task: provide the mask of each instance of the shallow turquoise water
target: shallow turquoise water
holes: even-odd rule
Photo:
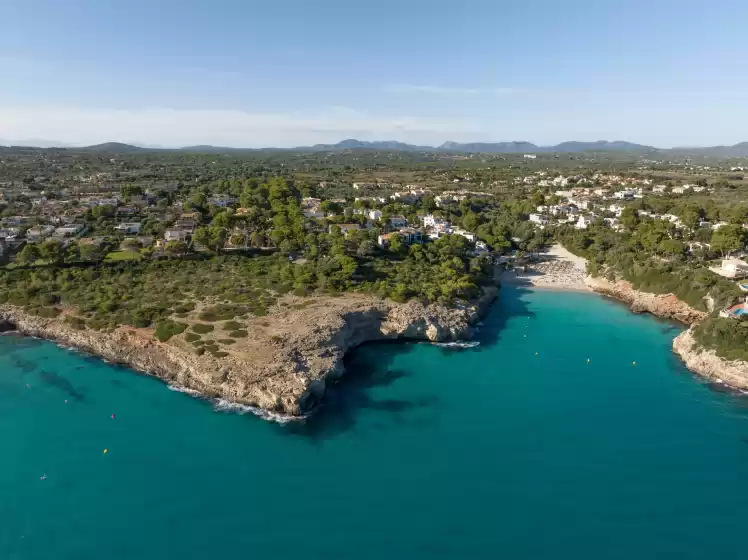
[[[670,341],[679,329],[592,295],[506,290],[482,330],[480,349],[453,352],[423,344],[365,346],[350,358],[350,376],[331,396],[323,413],[305,425],[275,425],[253,417],[214,412],[209,404],[169,390],[161,382],[39,341],[9,336],[0,338],[0,559],[141,559],[222,557],[343,559],[496,558],[523,559],[745,559],[745,529],[748,515],[748,400],[710,388],[688,373],[670,352]]]

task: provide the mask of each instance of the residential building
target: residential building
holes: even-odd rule
[[[328,229],[328,233],[332,233],[334,228],[338,227],[343,235],[346,236],[351,232],[349,231],[357,230],[361,229],[359,224],[331,224]]]
[[[209,199],[209,203],[219,207],[225,208],[235,205],[235,199],[227,194],[214,194]]]
[[[428,228],[445,229],[449,227],[449,222],[442,218],[434,216],[431,214],[427,214],[421,218],[423,225]]]
[[[614,198],[618,199],[627,200],[634,199],[636,194],[636,190],[627,189],[617,191],[613,194]]]
[[[397,229],[404,227],[408,225],[407,219],[401,215],[391,216],[389,220],[390,227]]]
[[[186,229],[167,229],[164,234],[164,239],[166,242],[175,241],[186,241],[189,237],[191,235],[191,231]]]
[[[529,220],[534,223],[541,225],[544,225],[548,223],[548,219],[544,216],[540,214],[536,214],[534,213],[529,215]]]
[[[577,229],[587,229],[591,222],[588,218],[584,216],[580,216],[574,226]]]
[[[380,210],[374,209],[370,209],[364,214],[368,217],[367,218],[373,221],[378,221],[376,220],[382,219],[381,218],[383,214]]]
[[[464,237],[469,240],[467,241],[473,242],[477,241],[476,240],[476,236],[473,232],[469,232],[460,228],[454,228],[451,233],[455,235],[459,235]]]
[[[134,235],[139,233],[141,229],[141,223],[137,222],[129,222],[125,223],[121,223],[114,227],[115,230],[122,232],[126,234],[130,234]]]
[[[726,258],[721,261],[720,267],[710,267],[710,270],[726,278],[735,279],[748,277],[748,263],[740,259],[734,258]]]
[[[537,156],[534,154],[524,154],[524,159],[536,159]]]
[[[36,226],[38,227],[30,228],[26,233],[26,237],[29,241],[33,241],[41,239],[50,235],[55,231],[55,228],[51,226]]]
[[[67,226],[59,227],[55,229],[55,235],[59,237],[73,237],[80,234],[85,230],[85,226],[81,224],[74,224]]]

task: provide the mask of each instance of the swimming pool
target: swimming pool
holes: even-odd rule
[[[742,307],[734,310],[732,312],[733,315],[738,315],[738,316],[746,314],[748,314],[748,310]]]

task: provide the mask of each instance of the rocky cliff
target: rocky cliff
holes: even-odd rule
[[[659,295],[634,290],[629,282],[621,281],[612,282],[604,278],[587,277],[586,284],[596,292],[602,293],[628,303],[634,312],[648,312],[660,317],[677,320],[691,327],[673,339],[673,350],[683,361],[688,369],[706,378],[716,380],[736,389],[748,390],[748,363],[739,361],[731,361],[718,357],[714,351],[698,346],[693,336],[693,325],[706,318],[707,314],[694,309],[671,294]]]
[[[718,357],[714,351],[705,349],[698,346],[693,336],[692,327],[675,338],[673,342],[673,351],[679,355],[689,369],[707,378],[712,379],[742,390],[748,390],[748,363],[740,361],[731,361]]]
[[[194,347],[178,335],[163,344],[154,339],[152,330],[121,327],[109,332],[73,329],[63,318],[47,319],[30,315],[19,307],[0,306],[0,324],[11,325],[24,334],[52,340],[159,377],[170,383],[194,390],[209,398],[218,397],[234,402],[293,416],[301,415],[312,409],[324,395],[327,379],[343,374],[342,359],[346,352],[365,342],[399,338],[438,341],[467,340],[473,335],[471,327],[496,297],[496,288],[488,288],[477,302],[452,308],[413,301],[401,304],[358,294],[302,300],[291,297],[283,298],[268,316],[246,319],[249,336],[226,348],[227,356],[217,358],[207,353],[198,356]]]
[[[628,282],[620,280],[613,282],[601,277],[594,277],[588,276],[584,281],[592,290],[615,298],[628,304],[634,313],[648,312],[659,317],[676,320],[685,324],[690,325],[705,318],[707,314],[691,307],[671,294],[655,294],[643,292],[633,289],[632,285]]]

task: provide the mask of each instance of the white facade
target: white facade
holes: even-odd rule
[[[543,225],[548,223],[548,219],[543,216],[539,214],[530,214],[529,216],[529,220],[534,223],[538,224]]]
[[[137,222],[132,222],[130,223],[125,223],[119,224],[113,228],[116,230],[122,232],[126,234],[138,234],[141,229],[141,224]]]

